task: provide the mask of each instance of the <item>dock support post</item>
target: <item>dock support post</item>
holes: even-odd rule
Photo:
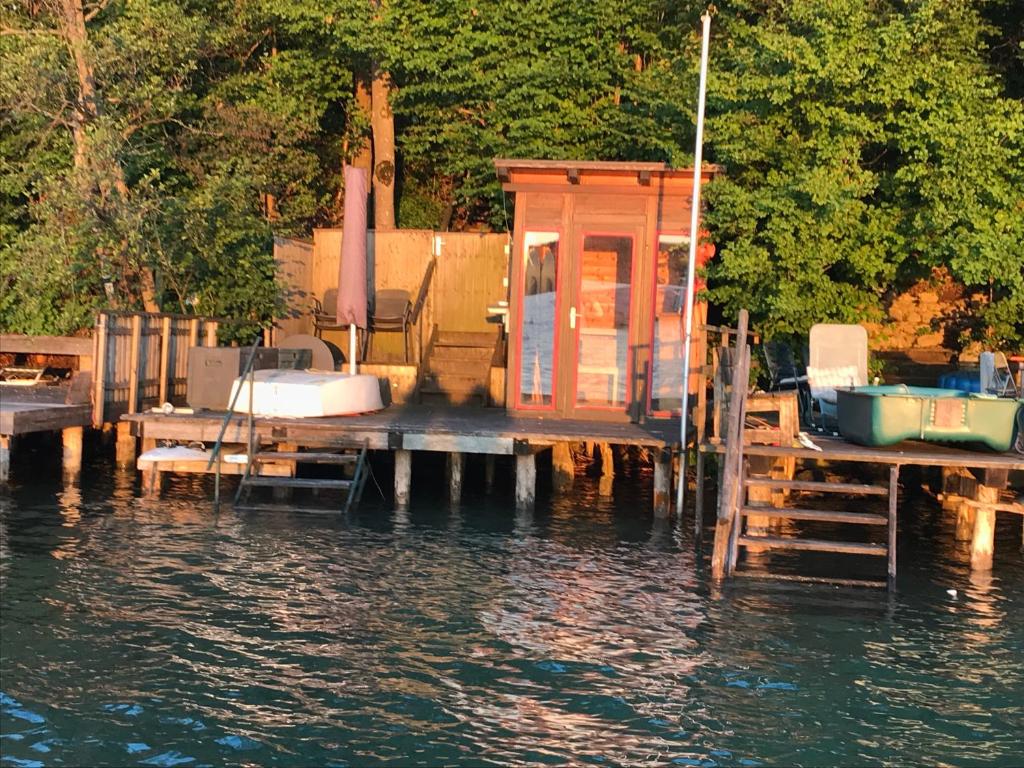
[[[412,474],[411,458],[413,453],[409,450],[399,449],[394,451],[395,464],[394,473],[394,489],[395,505],[400,508],[409,506]]]
[[[7,435],[0,435],[0,482],[5,483],[9,481],[10,463],[10,455],[11,437]]]
[[[990,571],[992,567],[994,543],[996,512],[994,506],[979,506],[975,511],[973,534],[971,542],[971,571]],[[982,504],[993,505],[998,504],[999,489],[981,484],[977,490],[977,501]]]
[[[136,457],[136,440],[131,431],[131,424],[128,422],[118,422],[116,428],[117,433],[116,446],[116,462],[119,467],[126,467],[131,465],[134,461]]]
[[[671,451],[667,449],[661,449],[654,457],[654,490],[653,494],[654,504],[654,518],[663,519],[669,517],[672,480],[672,458]]]
[[[559,442],[552,446],[553,485],[556,491],[565,491],[571,489],[574,482],[575,466],[570,445],[566,442]]]
[[[485,490],[489,493],[493,491],[494,485],[496,465],[496,456],[492,454],[485,454]]]
[[[614,454],[611,444],[604,442],[598,443],[600,451],[601,459],[601,476],[599,482],[599,496],[608,496],[612,495],[613,483],[615,475]],[[680,480],[682,482],[683,474]]]
[[[460,503],[462,490],[465,460],[465,454],[457,452],[448,453],[447,460],[447,465],[449,480],[449,501],[451,505],[456,506]]]
[[[524,509],[532,507],[535,503],[536,487],[536,466],[535,453],[516,455],[516,471],[515,494],[517,508]]]
[[[148,498],[159,498],[162,488],[163,472],[158,469],[158,462],[154,462],[149,466],[141,471],[141,492],[143,497]],[[157,447],[157,440],[150,438],[143,438],[141,447],[143,453]]]
[[[696,486],[694,502],[694,530],[696,539],[699,540],[702,534],[703,520],[704,492],[705,494],[706,455],[698,445],[696,460]]]
[[[84,428],[80,426],[65,428],[62,432],[63,473],[65,477],[70,479],[79,475],[82,467],[83,445]]]

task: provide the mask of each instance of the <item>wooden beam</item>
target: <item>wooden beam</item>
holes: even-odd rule
[[[654,514],[655,518],[666,518],[670,515],[672,476],[672,460],[671,453],[667,452],[655,456],[654,467],[654,487],[653,492]],[[685,475],[681,473],[680,482],[685,482]]]
[[[992,570],[994,546],[996,511],[992,506],[979,506],[975,511],[974,526],[971,547],[971,570],[977,572],[983,572]],[[999,489],[982,485],[977,488],[977,501],[985,505],[994,505],[998,503]]]
[[[89,337],[37,336],[18,334],[0,334],[0,353],[32,354],[89,357],[93,356],[93,338]]]
[[[65,428],[62,432],[62,465],[64,477],[73,477],[79,475],[82,467],[83,445],[84,428],[80,426]]]
[[[10,458],[11,436],[7,434],[0,434],[0,483],[5,483],[9,481],[10,467]]]
[[[575,472],[575,465],[570,444],[566,442],[557,442],[552,447],[552,478],[555,491],[566,491],[573,487]]]

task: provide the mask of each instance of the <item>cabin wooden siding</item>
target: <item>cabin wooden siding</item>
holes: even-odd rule
[[[558,232],[557,301],[564,303],[570,293],[575,260],[580,258],[583,235],[590,233],[620,233],[634,237],[633,278],[639,285],[630,306],[628,373],[632,381],[625,413],[576,413],[577,418],[642,420],[650,413],[649,404],[658,237],[662,234],[689,235],[693,170],[671,170],[660,164],[495,160],[505,191],[515,193],[514,230],[511,265],[508,370],[506,381],[506,406],[518,415],[537,414],[543,410],[521,405],[519,396],[522,343],[521,329],[523,304],[525,236],[527,232]],[[556,333],[555,390],[561,390],[550,412],[567,415],[576,396],[574,380],[563,364],[578,354],[567,355],[560,347],[576,343],[576,336],[564,330]],[[699,318],[706,317],[706,305],[696,304],[693,348],[701,350]],[[720,170],[716,167],[706,167],[701,176],[704,184]],[[688,389],[695,392],[697,376],[691,376]],[[555,310],[562,322],[567,310],[561,306]],[[695,362],[702,357],[690,354]]]

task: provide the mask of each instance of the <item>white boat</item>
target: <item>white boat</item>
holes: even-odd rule
[[[348,415],[371,412],[384,409],[377,376],[336,372],[263,369],[254,372],[251,394],[249,377],[240,377],[233,382],[231,395],[235,412],[248,413],[251,396],[253,414],[261,416],[288,417],[303,418]]]

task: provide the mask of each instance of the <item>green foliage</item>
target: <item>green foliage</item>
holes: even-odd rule
[[[160,308],[266,320],[278,301],[271,260],[271,233],[298,235],[339,220],[341,167],[369,136],[369,118],[355,103],[354,82],[382,69],[391,75],[398,150],[398,222],[405,227],[509,226],[492,162],[495,157],[663,160],[682,167],[692,161],[700,4],[659,0],[288,0],[124,0],[85,6],[88,16],[83,50],[95,79],[95,110],[87,104],[59,14],[64,0],[39,0],[0,6],[0,327],[27,332],[68,333],[90,324],[97,307],[141,307],[145,277],[152,273]],[[1024,20],[1016,0],[733,0],[714,16],[705,157],[728,171],[707,189],[707,224],[720,251],[709,272],[712,299],[730,313],[743,305],[768,335],[800,335],[815,321],[880,319],[893,293],[942,265],[969,289],[990,297],[971,332],[997,343],[1024,343],[1024,107]]]
[[[1020,304],[1024,289],[1021,244],[1024,240],[1024,113],[1019,102],[1006,98],[979,54],[984,28],[971,3],[934,0],[913,4],[860,0],[800,0],[785,3],[739,2],[719,18],[719,42],[709,89],[709,134],[712,157],[728,167],[728,175],[710,186],[708,224],[721,253],[710,273],[713,299],[733,310],[746,305],[769,335],[802,333],[816,321],[850,322],[880,317],[889,292],[945,264],[968,287],[991,287],[994,301],[981,319],[993,325],[997,340],[1020,338]]]

